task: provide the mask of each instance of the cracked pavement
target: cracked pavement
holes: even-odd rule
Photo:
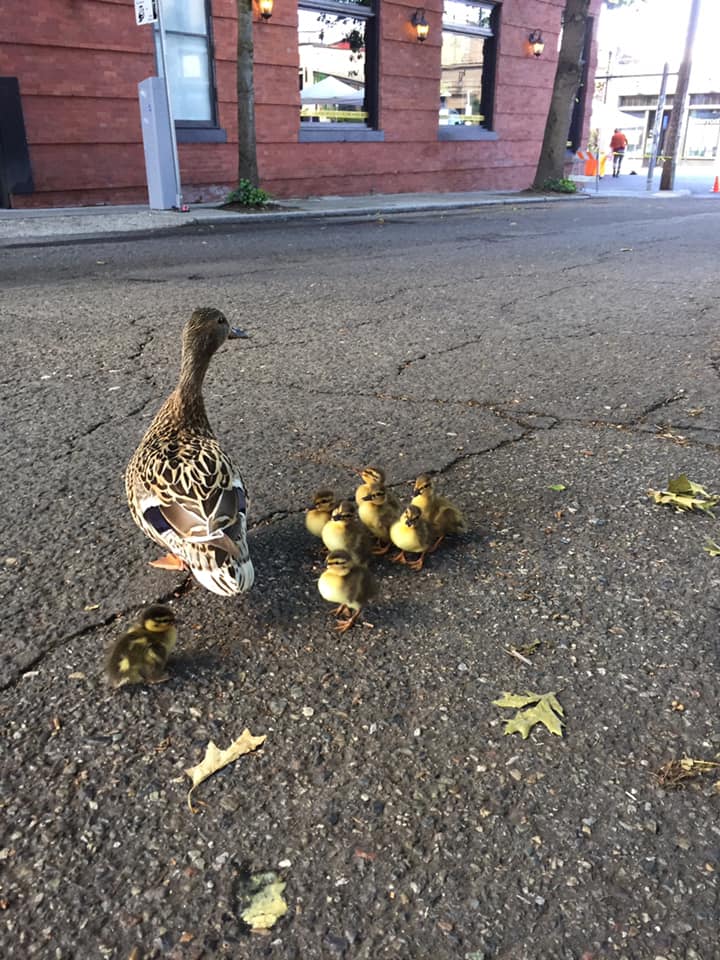
[[[2,802],[0,942],[6,958],[245,958],[395,960],[717,960],[720,776],[711,773],[677,790],[661,789],[654,771],[683,756],[719,762],[717,597],[720,562],[701,549],[718,521],[659,508],[645,494],[679,472],[719,491],[720,294],[713,270],[720,212],[698,199],[655,202],[640,199],[481,209],[459,213],[201,228],[176,237],[7,249],[0,264],[4,348],[0,376],[4,449],[2,513]],[[210,421],[247,478],[256,586],[249,595],[228,602],[147,563],[155,549],[132,524],[123,495],[123,467],[177,375],[180,328],[195,305],[217,305],[253,339],[228,343],[213,360],[204,390]],[[380,594],[360,625],[339,639],[315,586],[323,558],[303,527],[303,511],[319,486],[350,494],[357,466],[381,463],[401,497],[416,474],[428,471],[467,514],[469,532],[436,552],[419,575],[377,560]],[[173,601],[182,624],[168,684],[109,692],[101,676],[103,652],[144,603]],[[556,690],[567,714],[564,739],[535,728],[527,741],[503,735],[500,693]],[[196,790],[200,813],[187,812],[184,768],[199,761],[209,738],[225,747],[245,726],[268,737],[262,753],[241,759]],[[270,869],[282,874],[289,911],[267,935],[251,935],[240,918],[248,875]],[[506,652],[536,642],[527,665]]]

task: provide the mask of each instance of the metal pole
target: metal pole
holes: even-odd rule
[[[661,84],[656,111],[655,123],[653,128],[651,154],[649,162],[646,185],[646,191],[652,191],[654,173],[657,162],[666,95],[666,91],[669,65],[665,62],[662,77]]]
[[[174,118],[172,107],[170,88],[167,66],[166,43],[162,9],[162,0],[156,0],[157,5],[159,44],[161,65],[167,101],[170,128],[175,186],[175,206],[177,210],[183,210],[179,161]]]

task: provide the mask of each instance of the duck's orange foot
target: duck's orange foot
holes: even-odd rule
[[[426,554],[422,553],[420,556],[413,561],[406,561],[407,566],[414,571],[418,571],[423,568],[424,560]]]
[[[170,553],[169,553],[164,556],[153,561],[150,561],[149,565],[155,568],[169,570],[177,570],[184,571],[188,569],[188,568],[184,561],[175,555]]]
[[[371,551],[373,555],[377,556],[381,556],[386,554],[391,548],[392,544],[388,542],[384,544],[382,542],[378,541]]]

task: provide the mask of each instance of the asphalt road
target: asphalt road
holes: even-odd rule
[[[0,939],[3,958],[363,960],[718,960],[719,778],[716,768],[674,790],[661,785],[655,773],[671,759],[720,760],[717,609],[720,561],[702,550],[708,536],[720,541],[717,521],[656,506],[646,494],[679,473],[720,492],[718,375],[720,351],[717,251],[720,211],[712,202],[637,199],[493,208],[460,214],[248,226],[163,238],[5,250],[0,261],[2,352],[2,780]],[[176,378],[181,326],[195,305],[217,305],[253,337],[223,347],[210,368],[205,398],[216,432],[243,467],[252,497],[250,540],[257,585],[247,597],[226,601],[146,564],[156,552],[133,525],[123,499],[123,466]],[[378,559],[379,596],[356,628],[339,638],[315,584],[323,561],[304,530],[303,511],[316,487],[351,493],[357,466],[381,463],[398,493],[422,470],[466,511],[470,532],[436,551],[418,575]],[[109,692],[100,673],[104,651],[145,602],[172,599],[182,623],[169,683]],[[563,739],[537,726],[526,740],[503,732],[511,712],[492,705],[503,691],[557,692],[567,720]],[[245,728],[268,737],[261,753],[241,758],[195,790],[196,815],[187,810],[185,768],[199,762],[210,738],[224,749]],[[267,934],[250,933],[242,918],[250,876],[270,869],[284,880],[288,911]],[[523,647],[528,665],[505,652]]]

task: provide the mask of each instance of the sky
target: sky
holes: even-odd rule
[[[683,53],[691,2],[687,0],[637,0],[632,6],[615,9],[602,8],[598,25],[599,56],[597,74],[607,73],[608,52],[613,51],[610,73],[632,72],[634,65],[626,64],[618,69],[616,56],[620,53],[628,55],[639,61],[643,68],[661,69],[666,59],[672,71],[677,69]],[[694,45],[692,77],[714,81],[714,89],[720,89],[720,56],[717,51],[720,40],[720,0],[701,0],[700,16]],[[708,89],[707,81],[701,85]]]

